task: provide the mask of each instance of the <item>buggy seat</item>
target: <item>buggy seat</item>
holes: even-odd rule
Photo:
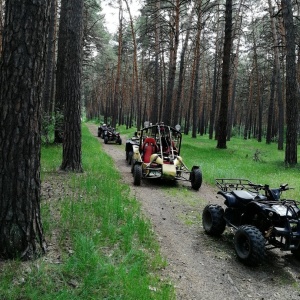
[[[157,152],[158,150],[158,148],[156,142],[154,138],[149,137],[144,140],[144,141],[142,149],[143,153],[143,161],[144,163],[148,163],[150,162],[150,158],[152,154]]]

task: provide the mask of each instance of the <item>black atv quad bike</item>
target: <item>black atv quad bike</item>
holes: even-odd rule
[[[107,142],[114,142],[120,145],[122,144],[122,140],[120,136],[120,133],[115,130],[115,128],[109,127],[103,132],[104,143],[107,144],[109,143]]]
[[[220,190],[218,194],[222,195],[225,199],[224,203],[226,206],[225,210],[220,205],[212,204],[207,205],[203,210],[202,219],[203,227],[206,233],[213,236],[221,235],[224,232],[226,225],[234,229],[234,243],[235,251],[239,259],[244,263],[248,265],[258,265],[264,261],[266,254],[266,250],[277,248],[283,251],[291,251],[298,258],[300,258],[300,211],[298,204],[295,200],[280,200],[281,193],[289,189],[288,184],[280,185],[280,188],[272,189],[267,185],[262,185],[254,184],[248,180],[244,179],[216,179],[216,184]],[[259,193],[262,189],[265,193]]]

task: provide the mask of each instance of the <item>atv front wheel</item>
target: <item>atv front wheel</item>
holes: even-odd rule
[[[108,137],[105,137],[104,139],[104,143],[107,144],[108,142]]]
[[[226,226],[226,223],[223,217],[224,215],[224,210],[221,206],[217,205],[214,205],[210,204],[205,207],[202,214],[202,221],[203,227],[206,233],[213,236],[217,236],[221,235],[224,231]]]
[[[141,165],[137,164],[135,164],[133,169],[134,185],[139,186],[140,186],[142,177],[142,169]]]
[[[234,239],[235,250],[239,260],[248,265],[254,266],[258,265],[264,261],[266,255],[265,248],[265,240],[262,234],[256,227],[249,225],[243,225],[237,229],[235,234]]]
[[[195,190],[199,190],[200,186],[201,188],[202,182],[202,173],[200,169],[198,168],[194,168],[196,169],[192,169],[192,171],[190,175],[191,183],[192,188]]]

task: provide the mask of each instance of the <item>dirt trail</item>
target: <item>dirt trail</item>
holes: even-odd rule
[[[218,239],[210,237],[205,234],[201,224],[200,218],[203,207],[209,202],[223,204],[223,200],[216,197],[216,189],[204,184],[197,193],[190,188],[190,183],[162,184],[158,182],[144,181],[137,187],[133,185],[133,178],[129,167],[125,159],[125,137],[122,145],[113,144],[104,144],[103,140],[98,138],[104,150],[114,159],[116,166],[121,173],[123,182],[129,185],[132,193],[142,205],[143,214],[150,220],[161,247],[162,255],[166,258],[168,265],[161,275],[171,279],[176,288],[177,298],[181,300],[200,299],[226,299],[230,300],[237,299],[283,299],[300,300],[300,292],[299,288],[300,282],[299,270],[300,264],[290,253],[285,253],[275,250],[270,251],[266,264],[256,268],[246,267],[237,260],[234,250],[232,233],[228,230]],[[97,126],[89,124],[88,127],[93,135],[97,137]],[[202,169],[204,181],[205,181],[205,170]]]

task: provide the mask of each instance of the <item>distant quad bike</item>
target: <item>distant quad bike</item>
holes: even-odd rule
[[[139,146],[139,143],[140,139],[137,132],[135,132],[135,135],[131,138],[127,140],[125,146],[126,160],[130,166],[131,165],[133,164],[133,145]]]
[[[107,127],[105,131],[104,129],[103,135],[104,143],[107,144],[109,142],[114,142],[120,145],[122,144],[122,140],[119,132],[115,131],[115,128],[109,127]]]
[[[239,260],[248,265],[257,265],[263,262],[266,256],[266,250],[277,248],[283,251],[291,251],[299,260],[300,256],[300,215],[299,202],[292,200],[280,200],[281,193],[289,189],[288,184],[283,184],[278,188],[272,189],[267,185],[262,185],[254,184],[250,181],[245,179],[216,179],[216,184],[220,190],[218,194],[222,195],[225,199],[224,203],[226,207],[225,211],[220,205],[214,204],[210,204],[205,207],[203,211],[202,218],[203,227],[206,233],[213,236],[219,236],[224,232],[226,225],[234,229],[234,243],[235,251]],[[259,193],[260,189],[264,191],[264,194]]]
[[[154,125],[148,126],[141,130],[140,137],[138,145],[133,145],[132,170],[135,185],[139,186],[142,179],[153,179],[158,178],[170,180],[179,180],[190,181],[193,189],[197,190],[201,187],[202,181],[202,173],[199,166],[193,166],[191,170],[188,169],[180,155],[180,152],[182,136],[179,124],[175,128],[162,124],[158,124]]]
[[[98,137],[103,138],[104,138],[103,134],[107,128],[108,128],[106,124],[105,123],[103,124],[98,127],[98,131],[97,133]]]

